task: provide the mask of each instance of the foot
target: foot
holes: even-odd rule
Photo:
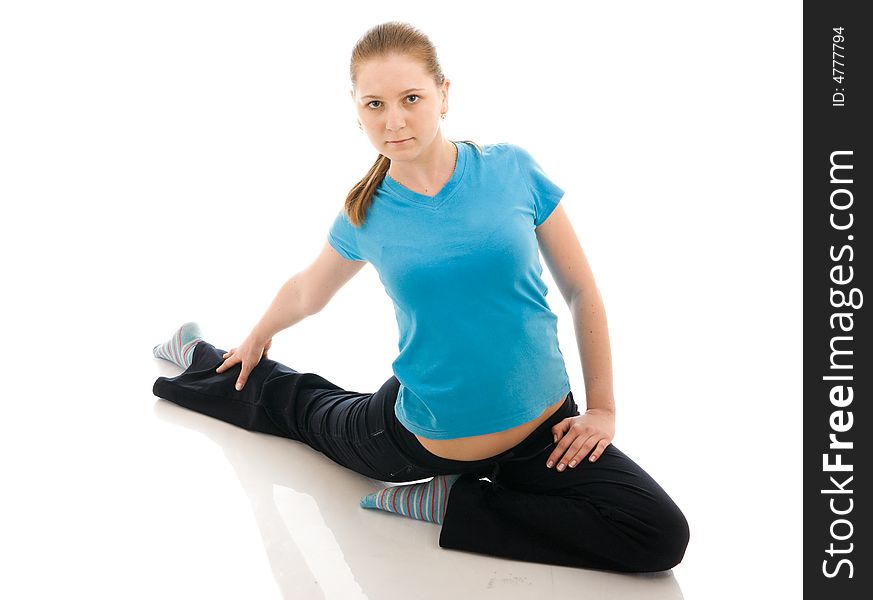
[[[170,339],[162,344],[156,345],[153,349],[153,353],[155,357],[165,359],[184,369],[188,368],[192,362],[194,349],[197,343],[203,339],[198,324],[194,322],[187,322],[180,327],[173,335]]]
[[[391,486],[367,496],[361,500],[360,505],[364,508],[375,508],[434,523],[442,524],[444,518],[449,492],[452,486],[461,475],[436,476],[429,482],[411,485]]]

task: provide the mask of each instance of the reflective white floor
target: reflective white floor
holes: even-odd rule
[[[358,507],[356,500],[383,484],[343,469],[301,443],[250,432],[184,409],[166,401],[155,398],[153,434],[178,450],[163,452],[155,468],[177,483],[176,492],[188,498],[167,503],[165,515],[177,533],[175,544],[190,545],[195,552],[218,543],[232,554],[194,562],[213,578],[212,560],[220,561],[219,578],[210,582],[218,593],[226,593],[223,576],[238,584],[241,568],[260,579],[265,592],[274,585],[277,598],[408,598],[412,588],[419,598],[488,598],[578,597],[578,591],[586,590],[585,597],[682,599],[678,581],[672,572],[649,575],[626,575],[522,562],[442,549],[438,547],[439,526]],[[215,532],[204,538],[202,531],[226,526],[235,543]],[[244,551],[261,560],[245,560],[241,566],[234,557]],[[159,363],[157,371],[178,372]]]
[[[246,431],[191,412],[159,399],[153,407],[159,430],[185,444],[195,444],[208,453],[211,466],[225,470],[221,477],[209,477],[207,486],[221,486],[216,493],[235,483],[249,502],[228,514],[242,522],[231,529],[249,528],[242,537],[247,541],[256,531],[263,546],[262,564],[251,564],[252,576],[270,577],[262,572],[267,564],[278,596],[289,598],[409,598],[413,588],[417,598],[489,598],[577,597],[578,591],[618,598],[683,598],[673,573],[633,576],[521,562],[441,549],[438,545],[439,526],[357,507],[357,499],[382,485],[340,467],[300,443]],[[198,468],[193,457],[178,461],[169,457],[176,467],[165,465],[185,480],[184,471]],[[184,504],[194,515],[177,515],[179,529],[192,519],[205,519],[194,502]],[[202,501],[209,502],[203,481],[193,477],[188,480]],[[204,545],[208,540],[194,538],[191,544]]]
[[[299,442],[243,430],[152,396],[154,377],[175,375],[181,370],[150,355],[158,327],[147,319],[129,324],[127,336],[108,346],[90,325],[101,318],[101,306],[82,306],[83,322],[58,323],[48,355],[35,347],[48,334],[24,335],[31,325],[11,324],[27,360],[8,361],[7,410],[1,424],[3,494],[0,518],[1,598],[229,598],[372,599],[415,598],[584,598],[633,599],[723,598],[798,597],[800,503],[793,503],[799,476],[774,445],[745,461],[727,441],[734,429],[729,420],[709,418],[685,401],[685,419],[709,424],[685,429],[683,443],[665,445],[684,450],[672,457],[664,454],[662,435],[646,425],[651,419],[625,416],[620,447],[644,465],[680,505],[691,523],[692,538],[684,561],[669,573],[629,575],[514,561],[439,548],[437,525],[358,507],[359,498],[382,485],[340,467]],[[274,358],[296,357],[309,368],[343,352],[317,343],[322,326],[301,327],[274,345]],[[625,413],[646,413],[645,406],[635,405]],[[212,338],[220,340],[236,337],[222,331]],[[310,348],[308,359],[294,348]]]

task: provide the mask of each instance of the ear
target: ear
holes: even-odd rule
[[[442,102],[441,103],[441,112],[447,112],[448,108],[448,95],[449,87],[451,82],[449,79],[445,79],[443,84],[441,87]]]

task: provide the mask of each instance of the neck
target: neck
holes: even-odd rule
[[[442,136],[439,141],[432,145],[433,150],[426,155],[421,156],[415,161],[406,161],[400,162],[392,160],[388,172],[393,179],[411,190],[428,195],[440,188],[452,177],[457,161],[457,150],[454,144]]]

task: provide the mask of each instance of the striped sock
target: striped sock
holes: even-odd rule
[[[359,504],[364,508],[375,508],[396,513],[416,519],[442,524],[446,509],[449,492],[452,486],[460,476],[459,474],[436,476],[429,482],[411,485],[390,486],[364,497]]]
[[[197,343],[203,339],[198,324],[194,322],[187,322],[180,327],[172,336],[169,340],[161,344],[154,346],[153,353],[155,357],[165,359],[185,369],[189,367],[193,359],[193,351]]]

